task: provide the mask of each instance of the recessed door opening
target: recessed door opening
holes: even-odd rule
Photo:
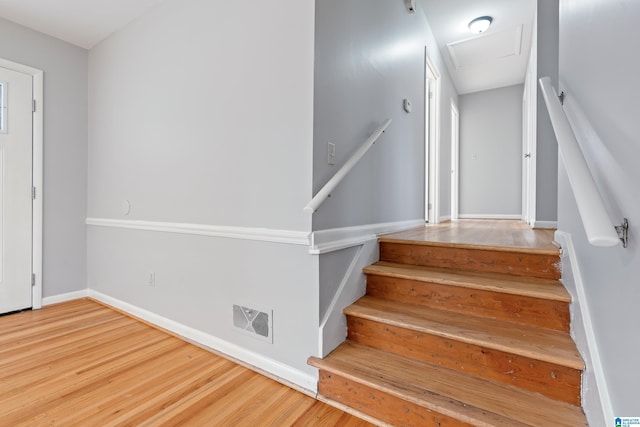
[[[439,165],[439,111],[440,89],[440,74],[431,61],[425,47],[425,194],[425,221],[431,223],[438,223],[440,214],[439,205],[439,181],[438,177]]]

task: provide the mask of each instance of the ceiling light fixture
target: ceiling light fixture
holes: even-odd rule
[[[487,30],[491,24],[494,19],[490,16],[482,16],[477,18],[476,18],[469,22],[468,26],[469,30],[474,33],[479,34]]]

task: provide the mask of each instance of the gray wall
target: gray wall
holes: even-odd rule
[[[308,246],[258,241],[250,236],[290,231],[311,232],[311,217],[302,210],[311,197],[314,4],[295,0],[220,2],[206,0],[167,0],[93,48],[89,57],[89,217],[117,220],[153,221],[221,227],[238,226],[245,240],[93,226],[88,227],[88,288],[205,333],[256,354],[262,359],[312,378],[315,370],[306,365],[307,357],[318,353],[318,309],[317,259],[308,255]],[[232,304],[274,309],[274,341],[272,345],[242,334],[232,325]],[[131,213],[126,216],[121,209],[124,200],[131,201]],[[147,285],[147,275],[155,271],[156,287]]]
[[[424,218],[424,106],[425,44],[432,60],[442,75],[441,120],[441,162],[449,167],[450,145],[450,98],[457,98],[425,16],[425,12],[419,3],[417,13],[410,14],[402,1],[372,0],[324,0],[316,3],[313,172],[313,193],[317,192],[346,161],[376,126],[388,118],[394,120],[386,132],[313,217],[314,230]],[[335,167],[327,164],[327,142],[335,142],[337,153]],[[448,211],[449,175],[443,174],[445,179],[441,186],[444,195],[443,208]],[[411,99],[414,111],[409,115],[402,110],[403,98]]]
[[[557,185],[557,172],[558,152],[557,143],[550,120],[547,115],[542,94],[538,85],[537,110],[537,148],[536,153],[537,159],[536,182],[536,221],[557,221],[557,198],[558,192]],[[558,75],[558,0],[546,0],[538,2],[537,11],[537,78],[549,76],[556,86]]]
[[[640,297],[640,247],[638,243],[640,216],[640,169],[637,162],[640,155],[638,109],[640,94],[637,72],[640,67],[640,58],[632,52],[637,51],[637,23],[640,18],[640,2],[605,2],[597,0],[572,1],[562,0],[560,16],[560,89],[568,93],[565,105],[591,170],[606,201],[610,216],[618,224],[624,216],[629,218],[631,239],[629,248],[596,248],[588,244],[573,195],[562,166],[559,178],[559,229],[571,234],[584,281],[584,287],[615,416],[637,416],[640,412],[637,386],[640,382],[640,370],[637,362],[640,351],[638,308]],[[605,420],[612,425],[613,420]]]
[[[460,169],[459,212],[461,216],[494,217],[498,218],[512,216],[519,216],[521,212],[522,186],[522,107],[523,85],[515,85],[502,88],[463,95],[459,97],[460,125]]]
[[[44,200],[43,297],[86,289],[86,229],[85,222],[87,198],[87,51],[83,49],[26,28],[0,18],[0,57],[39,69],[44,70]]]

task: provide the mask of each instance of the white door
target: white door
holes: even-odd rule
[[[32,76],[9,70],[0,67],[0,101],[0,185],[0,313],[4,313],[32,307],[32,138],[32,102],[33,98],[32,87]]]
[[[533,226],[535,221],[535,172],[535,157],[534,159],[536,133],[535,122],[535,90],[532,95],[531,88],[526,84],[523,99],[523,114],[522,157],[522,220],[527,223]]]

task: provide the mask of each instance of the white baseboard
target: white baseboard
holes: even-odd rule
[[[556,231],[554,237],[555,241],[559,243],[562,248],[564,261],[568,259],[572,273],[575,289],[575,299],[572,303],[572,311],[576,308],[579,310],[582,323],[577,325],[572,324],[572,330],[575,328],[582,328],[581,332],[586,338],[586,348],[580,349],[587,353],[584,358],[587,363],[587,370],[591,369],[594,374],[603,416],[605,420],[614,420],[614,414],[606,380],[604,376],[605,371],[600,357],[598,345],[589,308],[583,279],[571,235],[562,231]]]
[[[42,298],[42,305],[45,306],[56,304],[73,300],[87,297],[89,291],[86,289],[77,291],[46,297]]]
[[[313,375],[308,374],[284,364],[234,344],[149,311],[91,289],[87,292],[89,297],[176,334],[181,337],[233,359],[241,364],[275,380],[298,389],[306,394],[313,395],[317,392],[317,378]]]
[[[557,229],[557,221],[534,221],[533,226],[533,228],[540,229]]]
[[[424,218],[413,220],[386,223],[370,224],[358,226],[329,229],[314,231],[311,235],[311,248],[309,253],[315,255],[327,253],[359,245],[369,240],[374,239],[379,235],[412,228],[418,227],[425,224]]]
[[[507,214],[459,214],[459,219],[499,219],[518,220],[523,217],[519,214],[513,214],[515,215]]]

